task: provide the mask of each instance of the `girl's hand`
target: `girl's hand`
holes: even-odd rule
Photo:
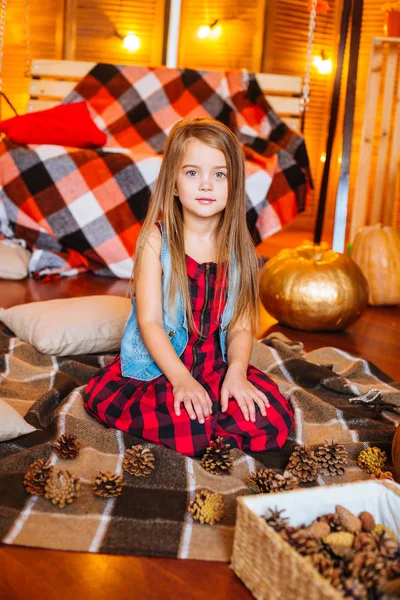
[[[177,416],[181,415],[180,405],[183,403],[189,415],[190,419],[194,420],[197,417],[200,423],[202,423],[212,414],[212,402],[206,390],[188,373],[188,375],[177,381],[173,387],[174,403],[174,409]]]
[[[262,415],[266,417],[266,409],[270,404],[265,394],[255,388],[247,379],[246,375],[241,371],[234,370],[233,368],[228,368],[221,390],[221,409],[224,413],[228,406],[229,398],[233,397],[239,405],[245,419],[255,422],[256,416],[255,404],[257,404]]]

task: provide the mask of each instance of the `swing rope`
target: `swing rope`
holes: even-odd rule
[[[7,0],[2,0],[1,4],[0,19],[0,121],[1,119],[1,99],[3,98],[15,114],[18,115],[17,111],[3,90],[3,56],[4,42],[5,24],[7,4]]]
[[[314,34],[316,22],[316,14],[317,0],[311,0],[310,5],[310,15],[308,33],[308,40],[305,71],[302,88],[302,96],[300,99],[301,125],[301,133],[304,133],[305,123],[305,116],[306,112],[309,108],[310,99],[309,96],[310,91],[311,71],[312,54],[313,48]]]

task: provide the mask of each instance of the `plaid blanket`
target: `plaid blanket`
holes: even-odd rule
[[[268,104],[253,74],[153,68],[134,66],[124,67],[98,63],[63,102],[86,101],[97,125],[108,134],[106,146],[101,149],[80,149],[41,145],[19,146],[5,139],[0,145],[0,231],[12,227],[15,237],[24,239],[34,252],[29,271],[40,274],[57,273],[69,275],[88,269],[100,275],[129,278],[132,270],[132,259],[141,222],[145,216],[151,191],[158,174],[166,136],[175,122],[184,117],[209,116],[222,121],[234,131],[244,147],[246,163],[247,222],[255,243],[274,233],[304,209],[310,182],[308,158],[303,138],[285,125]]]
[[[389,454],[395,423],[400,420],[400,387],[370,363],[334,348],[322,348],[306,354],[301,344],[273,333],[262,342],[254,342],[251,363],[268,373],[280,386],[281,391],[292,399],[296,417],[295,428],[282,451],[250,455],[234,450],[234,472],[229,476],[212,475],[202,469],[199,461],[185,457],[165,448],[148,444],[156,456],[156,471],[146,477],[125,476],[125,486],[119,498],[106,500],[92,495],[91,483],[99,470],[121,473],[124,450],[140,440],[113,429],[106,429],[85,412],[81,393],[84,385],[99,367],[114,357],[108,356],[55,357],[41,354],[32,347],[16,338],[3,326],[0,330],[0,397],[15,407],[38,431],[0,445],[0,539],[3,543],[46,548],[106,553],[131,554],[228,561],[232,550],[236,496],[250,493],[243,479],[263,464],[282,471],[296,444],[303,443],[313,447],[333,438],[343,443],[349,452],[350,464],[344,475],[333,479],[318,476],[317,485],[352,481],[369,477],[354,463],[358,453],[369,444],[377,445]],[[83,495],[73,503],[60,510],[42,497],[28,496],[23,488],[23,476],[32,461],[40,458],[50,459],[56,470],[67,469],[81,478]],[[187,511],[188,504],[198,490],[203,488],[222,493],[225,512],[222,520],[213,527],[195,522]],[[75,461],[65,461],[56,457],[52,450],[52,442],[63,433],[75,434],[81,446],[80,456]]]

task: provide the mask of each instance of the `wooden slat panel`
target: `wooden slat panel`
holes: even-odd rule
[[[267,95],[266,98],[274,110],[276,112],[280,115],[300,115],[299,98],[294,97],[278,96],[273,96]]]
[[[244,69],[254,72],[261,72],[261,60],[264,26],[264,20],[266,0],[248,0],[244,3],[237,0],[215,0],[211,2],[199,2],[195,0],[185,0],[182,4],[182,14],[178,64],[182,67],[212,69],[239,70]],[[222,29],[222,35],[217,39],[199,39],[197,32],[200,27],[211,23],[217,19]]]
[[[281,119],[292,129],[297,130],[295,131],[300,131],[301,125],[301,120],[300,118],[296,118],[284,117]]]
[[[131,0],[127,1],[115,0],[77,0],[76,17],[76,59],[115,64],[141,64],[149,66],[161,65],[163,42],[165,0]],[[117,37],[116,33],[124,36],[129,32],[133,32],[140,38],[141,46],[136,52],[131,53],[123,47],[122,40]]]
[[[27,108],[27,112],[35,112],[39,110],[45,110],[51,108],[60,104],[60,102],[55,101],[39,100],[31,99],[28,103]]]
[[[4,91],[20,114],[25,113],[28,96],[28,85],[29,81],[25,74],[27,68],[25,52],[25,0],[11,0],[7,4],[2,75]],[[44,58],[60,58],[60,30],[59,10],[62,3],[57,0],[30,0],[30,24],[31,38],[30,43],[32,56],[40,56]],[[1,106],[2,110],[1,115],[2,120],[15,115],[3,100]]]
[[[59,77],[79,80],[91,70],[95,66],[95,62],[82,61],[60,60],[50,60],[36,59],[32,61],[32,73],[34,76],[49,77]]]
[[[305,72],[307,49],[307,37],[309,21],[308,2],[304,0],[268,0],[267,9],[264,58],[262,70],[268,73],[284,74],[296,77],[300,80],[300,85]],[[306,212],[298,217],[309,227],[315,218],[322,174],[324,163],[320,160],[325,151],[329,119],[330,102],[333,79],[333,75],[320,75],[312,65],[311,69],[310,102],[305,119],[305,137],[315,189],[311,196]],[[333,0],[328,3],[332,9],[326,14],[318,13],[314,37],[313,56],[319,55],[323,49],[328,58],[334,59],[336,55],[336,43],[339,19],[341,12],[341,2]]]
[[[365,116],[363,122],[361,137],[362,151],[359,159],[357,175],[357,181],[354,198],[354,205],[350,228],[350,240],[353,240],[359,228],[364,224],[367,210],[367,200],[372,152],[376,112],[378,102],[379,88],[379,83],[381,75],[382,63],[382,47],[372,43],[370,59],[370,66],[366,94]]]
[[[29,86],[29,93],[31,97],[43,97],[59,99],[63,99],[75,86],[77,82],[71,81],[61,81],[41,80],[37,79],[32,81]]]
[[[302,82],[301,77],[264,73],[257,73],[257,80],[261,88],[265,93],[270,92],[277,92],[281,94],[285,92],[293,94],[301,94]]]
[[[398,78],[397,92],[393,131],[394,131],[390,158],[388,178],[388,182],[384,216],[384,225],[392,225],[394,219],[395,201],[396,192],[400,191],[400,171],[396,167],[398,161],[400,167],[400,78]]]
[[[383,25],[383,13],[381,9],[382,3],[378,0],[364,0],[363,23],[360,47],[360,54],[357,79],[356,108],[353,133],[349,197],[351,209],[350,218],[353,211],[357,211],[356,189],[361,171],[358,163],[364,159],[361,151],[363,119],[366,105],[369,100],[367,88],[367,82],[369,63],[369,54],[373,37],[377,36],[380,41],[385,42],[388,38],[382,37]],[[366,223],[370,222],[374,184],[375,170],[379,157],[375,143],[371,155],[372,175],[364,197],[366,202]],[[377,135],[381,128],[381,122],[383,95],[383,87],[381,84],[378,94],[378,115],[373,133],[373,140],[377,142]],[[350,239],[356,232],[353,226],[349,231]],[[399,81],[400,72],[398,67],[394,81]],[[391,122],[388,135],[392,136],[393,124]],[[384,188],[383,192],[385,195],[386,178],[382,184]],[[384,53],[383,69],[386,63],[386,53]],[[390,140],[389,145],[393,142]]]
[[[378,158],[374,190],[372,201],[371,219],[370,220],[371,224],[376,224],[381,221],[383,190],[389,141],[389,130],[391,121],[392,111],[393,95],[395,87],[395,77],[397,66],[398,50],[396,45],[389,45],[384,88],[383,105],[384,108],[382,116],[379,140]]]

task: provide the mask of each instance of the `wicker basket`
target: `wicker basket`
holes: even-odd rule
[[[310,523],[315,517],[328,512],[334,512],[336,504],[341,504],[358,514],[363,510],[369,510],[379,522],[391,528],[398,533],[400,525],[394,522],[394,515],[400,514],[400,486],[384,481],[374,481],[369,480],[342,485],[303,489],[274,494],[262,494],[255,496],[239,497],[231,567],[257,600],[343,600],[343,595],[332,587],[311,565],[307,560],[284,541],[260,516],[267,513],[267,508],[285,508],[291,524],[298,525],[302,522]],[[300,506],[300,517],[294,520],[287,508],[292,503],[294,512],[296,505]],[[310,517],[306,519],[300,505],[306,506],[309,498],[310,504]],[[386,510],[389,518],[384,518]],[[390,503],[391,510],[386,509]],[[357,498],[355,502],[350,498]]]

